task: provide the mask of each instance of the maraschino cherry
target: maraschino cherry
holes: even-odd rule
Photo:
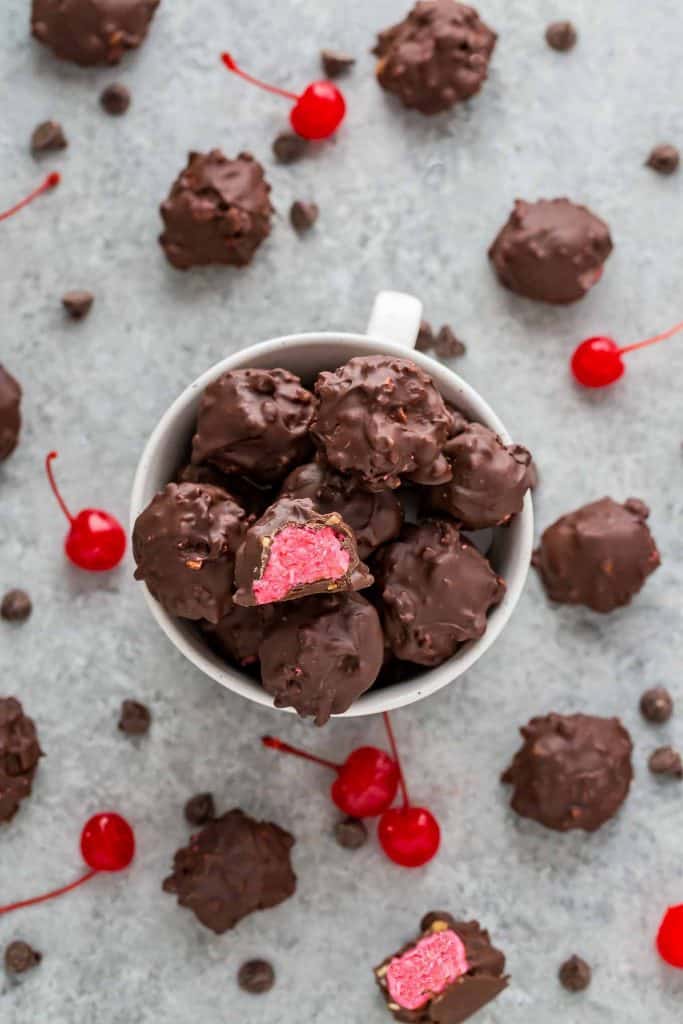
[[[45,465],[50,486],[61,508],[71,525],[65,541],[65,551],[69,559],[78,567],[90,571],[107,571],[117,566],[124,555],[126,544],[126,535],[121,525],[113,516],[102,510],[89,508],[80,511],[76,517],[72,516],[61,496],[53,475],[51,463],[57,457],[57,452],[52,451],[47,455]]]
[[[597,336],[586,339],[575,350],[571,360],[571,370],[576,380],[585,387],[600,388],[616,382],[624,373],[626,368],[623,361],[622,356],[633,351],[649,346],[672,336],[683,329],[683,321],[669,330],[646,340],[620,348],[614,340],[608,337]]]
[[[0,915],[48,901],[75,889],[102,872],[115,872],[122,871],[130,865],[135,853],[135,840],[132,828],[124,818],[114,812],[98,813],[88,820],[82,831],[80,845],[83,858],[89,870],[77,880],[65,886],[39,896],[0,907]]]
[[[61,177],[58,172],[51,172],[38,187],[31,192],[23,199],[7,210],[0,213],[0,222],[9,218],[31,203],[35,199],[44,193],[53,189],[60,183]]]
[[[342,765],[331,762],[294,747],[274,737],[264,735],[261,742],[267,747],[305,759],[324,766],[336,772],[337,776],[331,788],[331,799],[347,815],[358,818],[374,817],[389,808],[395,797],[399,782],[399,771],[396,763],[383,751],[373,747],[362,747],[354,750]]]
[[[237,64],[229,53],[223,53],[220,58],[228,69],[245,80],[265,90],[292,100],[295,104],[290,114],[290,121],[295,133],[308,140],[319,140],[331,136],[341,124],[346,112],[346,104],[342,93],[332,82],[325,80],[313,82],[299,95],[265,83],[243,71]]]
[[[668,908],[664,916],[659,929],[656,942],[658,951],[663,960],[670,965],[677,968],[683,968],[683,903]]]

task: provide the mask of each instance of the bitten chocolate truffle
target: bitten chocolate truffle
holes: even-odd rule
[[[485,633],[488,611],[501,601],[505,592],[505,585],[478,550],[462,536],[454,524],[442,519],[430,519],[404,527],[400,539],[384,547],[374,562],[383,608],[382,612],[387,640],[394,654],[400,659],[430,666],[439,665],[453,655],[460,643],[481,637]]]
[[[234,604],[217,624],[202,622],[202,629],[212,647],[226,659],[244,667],[257,662],[259,649],[268,620],[269,607],[245,607]]]
[[[205,389],[200,402],[196,434],[193,439],[192,464],[210,463],[225,473],[242,474],[260,483],[272,483],[281,480],[292,466],[306,459],[311,449],[309,434],[315,407],[314,396],[303,387],[299,378],[286,370],[277,368],[271,370],[249,369],[227,371]]]
[[[426,497],[432,508],[449,513],[467,529],[475,530],[504,524],[521,511],[525,495],[531,484],[530,469],[532,458],[528,450],[520,445],[505,445],[493,431],[478,423],[465,423],[464,429],[446,443],[443,450],[452,467],[452,479],[446,484],[426,490]]]
[[[152,594],[170,614],[189,619],[205,619],[216,624],[231,607],[235,556],[248,522],[246,512],[224,491],[214,486],[185,483],[179,485],[171,483],[155,496],[149,505],[137,518],[133,532],[133,552],[137,567],[134,578],[144,581]]]
[[[401,506],[395,493],[390,490],[371,492],[360,486],[356,478],[340,474],[327,465],[322,458],[298,467],[289,474],[282,486],[282,495],[294,498],[308,498],[312,500],[317,510],[323,514],[338,512],[354,533],[360,558],[367,558],[377,547],[399,535],[403,517]]]
[[[42,752],[33,720],[24,714],[21,703],[14,697],[0,698],[0,823],[10,821],[16,813],[22,800],[30,795],[33,781]]]
[[[295,840],[292,835],[273,823],[257,821],[239,809],[233,809],[207,824],[200,832],[191,837],[189,845],[176,851],[172,874],[163,881],[163,891],[177,895],[179,905],[191,909],[202,924],[217,934],[223,934],[252,912],[274,907],[294,894],[296,887],[296,877],[291,867],[290,852]]]
[[[359,594],[340,594],[333,596],[312,597],[281,606],[260,647],[262,682],[264,689],[273,696],[275,707],[293,707],[301,717],[313,716],[317,725],[324,725],[332,714],[341,714],[375,682],[383,662],[384,642],[379,617],[374,607]]]
[[[524,742],[510,766],[502,776],[502,781],[515,787],[510,805],[521,816],[530,818],[551,829],[558,831],[577,829],[594,832],[616,814],[628,794],[633,775],[631,759],[632,745],[630,736],[619,720],[579,714],[564,715],[552,713],[546,716],[533,718],[521,731]]]
[[[399,487],[402,477],[416,483],[435,485],[450,480],[451,469],[441,450],[448,436],[451,419],[443,399],[429,376],[410,360],[389,356],[357,356],[335,371],[321,373],[314,386],[320,404],[311,429],[329,464],[339,471],[355,475],[367,489],[374,491]]]
[[[144,40],[160,0],[32,0],[31,31],[36,39],[53,50],[57,57],[84,66],[117,64],[127,50],[139,47]]]
[[[457,921],[449,914],[438,911],[428,914],[423,918],[419,937],[388,958],[374,970],[375,977],[387,1005],[396,1020],[418,1024],[461,1024],[501,993],[507,986],[509,978],[505,975],[505,955],[492,945],[488,932],[475,921]]]
[[[660,564],[659,552],[646,522],[650,509],[639,499],[629,499],[622,506],[610,498],[602,498],[562,517],[544,531],[533,562],[538,571],[550,599],[559,603],[582,604],[598,612],[606,613],[629,603],[640,590],[648,577]]]
[[[21,414],[20,409],[22,393],[21,386],[0,363],[0,462],[11,455],[18,443],[21,425]]]
[[[376,70],[377,81],[385,90],[396,95],[405,106],[429,115],[439,113],[472,96],[480,90],[487,76],[488,66],[497,38],[496,33],[483,22],[474,8],[452,0],[419,0],[403,21],[380,33],[373,53],[379,58]]]
[[[270,186],[265,179],[262,165],[249,153],[240,153],[235,160],[228,159],[218,148],[206,154],[191,152],[186,166],[174,183],[160,210],[165,229],[159,240],[169,262],[178,269],[184,270],[194,266],[213,264],[243,266],[249,263],[257,249],[270,232],[271,204],[269,198]]]
[[[532,203],[516,200],[513,211],[489,249],[489,257],[502,284],[513,292],[530,299],[556,304],[567,304],[582,298],[600,279],[604,264],[613,247],[608,225],[586,208],[563,198],[542,200]]]

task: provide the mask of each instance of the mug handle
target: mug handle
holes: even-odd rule
[[[392,291],[383,291],[378,293],[375,299],[366,331],[367,336],[376,340],[387,341],[412,349],[415,347],[419,331],[422,314],[422,302],[410,294]]]

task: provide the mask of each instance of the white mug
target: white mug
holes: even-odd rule
[[[309,386],[321,370],[334,370],[354,356],[377,354],[404,357],[416,344],[422,309],[420,301],[410,295],[384,291],[376,297],[366,334],[327,332],[290,335],[269,340],[237,352],[209,368],[180,395],[162,417],[146,445],[137,469],[131,497],[131,526],[156,493],[175,477],[183,453],[188,450],[195,427],[200,397],[206,386],[228,370],[252,367],[264,368],[283,367],[302,377]],[[355,717],[388,711],[416,702],[449,684],[471,667],[498,638],[513,612],[523,588],[530,563],[533,538],[533,511],[531,497],[527,492],[522,510],[505,529],[495,530],[493,543],[488,555],[496,572],[504,578],[507,586],[503,601],[490,612],[486,631],[480,639],[463,644],[451,658],[439,666],[425,670],[416,666],[416,676],[364,694],[340,717]],[[194,623],[171,616],[143,587],[147,605],[169,639],[197,668],[225,687],[261,705],[273,707],[271,696],[250,676],[225,662],[211,650]],[[470,418],[491,428],[507,443],[512,442],[503,424],[480,395],[450,369],[418,352],[411,352],[411,358],[432,377],[443,397]]]

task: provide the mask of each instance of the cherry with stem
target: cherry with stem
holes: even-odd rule
[[[10,218],[28,205],[40,196],[58,186],[61,180],[60,172],[51,172],[38,187],[31,191],[28,195],[11,207],[3,212],[0,212],[0,222]]]
[[[601,388],[616,382],[624,373],[626,368],[622,357],[632,352],[655,344],[668,339],[683,330],[683,321],[668,330],[649,338],[620,348],[613,339],[606,336],[597,336],[586,339],[575,349],[570,364],[572,374],[579,383],[588,388]]]

